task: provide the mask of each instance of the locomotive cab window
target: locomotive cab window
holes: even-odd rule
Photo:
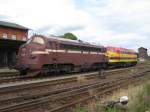
[[[44,39],[40,37],[36,37],[33,39],[33,43],[42,44],[43,46],[44,42]]]

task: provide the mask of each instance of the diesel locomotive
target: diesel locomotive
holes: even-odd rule
[[[80,71],[84,71],[86,70],[104,68],[106,65],[107,67],[108,59],[105,55],[106,51],[106,48],[102,46],[98,46],[87,43],[80,41],[66,39],[59,37],[60,38],[47,37],[40,35],[34,35],[25,44],[20,47],[18,55],[17,68],[20,72],[20,74],[25,75],[28,73],[34,72],[44,74],[46,74],[50,72],[58,72],[56,73],[63,72]]]
[[[137,54],[134,50],[130,49],[122,48],[112,47],[108,46],[110,47],[106,47],[107,51],[106,55],[108,56],[108,62],[109,66],[112,65],[110,66],[123,67],[133,66],[137,64]]]
[[[137,56],[135,51],[127,49],[110,47],[107,47],[95,45],[89,43],[76,40],[72,40],[66,39],[59,37],[48,37],[40,35],[34,35],[23,45],[21,46],[19,50],[16,69],[19,70],[21,75],[31,75],[54,73],[66,72],[79,71],[95,70],[97,69],[106,68],[111,65],[128,66],[135,65],[137,61]]]

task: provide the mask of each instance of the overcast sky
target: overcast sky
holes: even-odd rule
[[[79,39],[90,42],[93,42],[107,46],[113,46],[131,48],[136,50],[137,48],[142,46],[150,49],[150,9],[150,0],[0,0],[0,20],[14,22],[27,27],[38,33],[45,34],[62,35],[67,32],[71,32],[75,34]]]

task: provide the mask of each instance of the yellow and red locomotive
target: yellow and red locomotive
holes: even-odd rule
[[[108,64],[111,65],[117,66],[121,67],[119,66],[123,67],[132,66],[136,65],[137,61],[137,54],[134,50],[123,48],[111,47],[107,47],[107,51],[106,55],[108,56]]]

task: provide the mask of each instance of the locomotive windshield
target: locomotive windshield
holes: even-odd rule
[[[43,46],[44,42],[44,39],[40,37],[36,37],[33,39],[33,43],[42,44]]]

